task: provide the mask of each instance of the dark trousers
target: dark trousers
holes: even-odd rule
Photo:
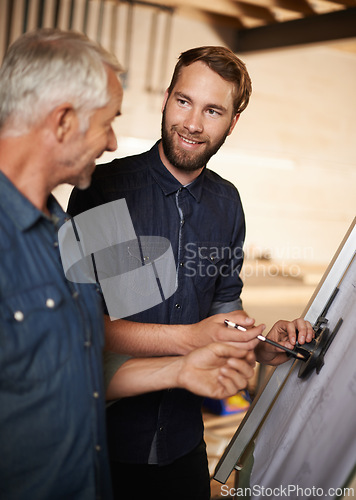
[[[210,482],[205,442],[203,442],[188,454],[178,459],[171,464],[163,466],[144,464],[126,464],[118,462],[111,462],[111,471],[114,495],[114,500],[140,500],[144,499],[161,500],[210,500]]]

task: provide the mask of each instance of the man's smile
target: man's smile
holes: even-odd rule
[[[177,132],[177,134],[179,138],[184,144],[193,146],[200,146],[202,143],[203,145],[205,141],[199,141],[191,139],[189,139],[186,137],[185,137]]]

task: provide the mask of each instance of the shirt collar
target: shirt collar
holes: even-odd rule
[[[149,152],[150,157],[149,166],[152,175],[161,188],[163,192],[166,196],[176,192],[184,186],[169,172],[160,159],[158,145],[160,141],[158,141]],[[198,203],[200,202],[205,174],[205,168],[201,173],[193,182],[186,186],[187,191],[193,196]]]
[[[11,181],[0,171],[0,206],[18,229],[21,231],[25,231],[34,225],[39,219],[44,218],[50,220],[43,212],[38,209],[25,197],[24,197]],[[48,207],[52,215],[53,222],[55,220],[63,222],[64,220],[64,214],[58,203],[51,194],[48,201]]]

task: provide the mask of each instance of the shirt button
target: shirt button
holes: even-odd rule
[[[50,308],[54,308],[55,304],[55,302],[52,298],[48,298],[46,301],[46,307]]]
[[[99,397],[99,393],[98,392],[94,392],[93,395],[94,398],[98,399]]]
[[[95,448],[95,449],[97,452],[101,451],[101,446],[100,445],[96,445]]]
[[[164,428],[162,425],[159,429],[160,433],[161,432],[165,429]]]
[[[75,291],[72,293],[72,297],[75,299],[77,299],[79,296],[79,292],[77,291]]]
[[[59,244],[56,240],[53,244],[53,245],[56,249],[59,245]]]
[[[178,309],[182,308],[181,307],[181,305],[177,303],[176,305],[175,303],[175,307]]]
[[[91,341],[87,340],[89,341],[85,341],[84,344],[84,346],[89,348],[91,345]]]
[[[24,319],[24,315],[22,311],[16,311],[14,314],[14,319],[19,322],[23,321]]]
[[[182,227],[184,224],[185,220],[183,219],[181,219],[180,224]]]
[[[184,267],[184,262],[181,262],[179,263],[180,267]]]

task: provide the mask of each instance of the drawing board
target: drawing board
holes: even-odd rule
[[[338,322],[342,324],[325,355],[325,363],[318,374],[314,371],[305,378],[298,377],[301,361],[290,361],[276,368],[260,394],[256,398],[217,466],[214,477],[217,481],[225,483],[236,465],[244,466],[244,454],[253,452],[253,464],[249,474],[249,485],[252,493],[250,498],[258,498],[262,487],[270,489],[299,486],[298,498],[310,498],[310,491],[327,493],[333,489],[337,491],[347,483],[356,463],[356,313],[356,229],[355,219],[305,310],[304,317],[315,325],[324,313],[327,326],[332,331]]]

